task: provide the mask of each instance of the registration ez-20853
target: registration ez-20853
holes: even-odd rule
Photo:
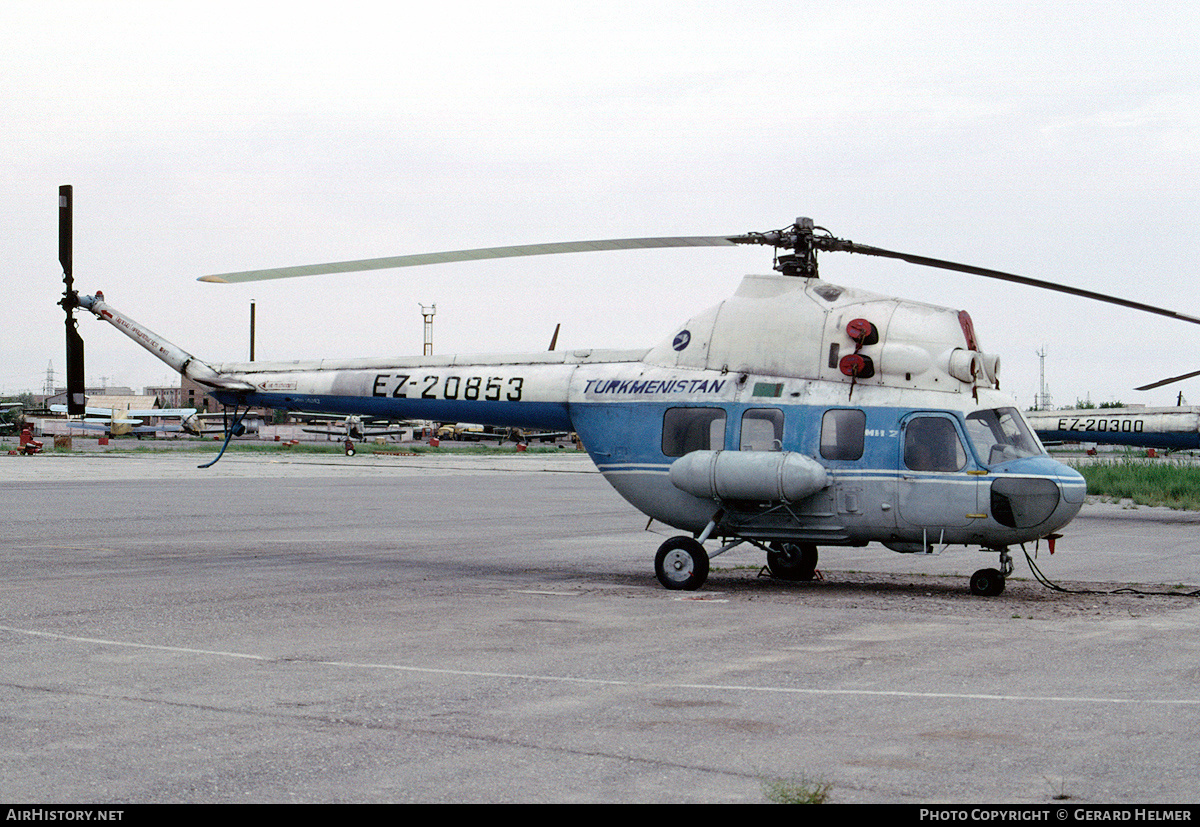
[[[524,377],[484,376],[385,374],[377,374],[372,385],[372,396],[379,397],[424,399],[431,400],[502,401],[517,402],[522,400]]]

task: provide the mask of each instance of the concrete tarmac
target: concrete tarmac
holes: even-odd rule
[[[1037,584],[1018,550],[1015,575],[999,598],[971,597],[966,577],[996,557],[955,547],[939,555],[900,555],[880,547],[822,550],[822,581],[784,584],[759,576],[763,556],[739,550],[717,559],[707,586],[694,594],[664,591],[653,577],[652,556],[668,529],[651,526],[576,453],[512,457],[229,455],[209,470],[195,468],[211,454],[0,456],[0,643],[0,799],[48,803],[228,802],[762,802],[773,779],[828,785],[830,802],[1104,804],[1196,803],[1200,744],[1200,598],[1154,594],[1200,589],[1200,515],[1089,503],[1051,555],[1039,548],[1036,565],[1067,592]]]

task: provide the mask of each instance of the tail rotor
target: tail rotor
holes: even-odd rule
[[[59,259],[63,270],[64,294],[59,304],[65,309],[67,390],[68,414],[81,416],[85,411],[84,344],[78,330],[74,311],[79,305],[79,294],[74,288],[72,239],[73,235],[73,186],[63,184],[59,189]]]

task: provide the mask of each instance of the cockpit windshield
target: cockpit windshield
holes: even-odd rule
[[[1001,408],[973,412],[966,417],[967,432],[980,459],[987,465],[993,465],[1017,458],[1042,455],[1043,449],[1016,408]]]

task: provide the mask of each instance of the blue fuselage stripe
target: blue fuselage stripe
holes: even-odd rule
[[[376,397],[295,394],[278,393],[228,394],[228,401],[224,392],[216,391],[212,394],[225,404],[247,404],[276,409],[309,410],[341,415],[357,415],[396,419],[418,419],[445,422],[463,422],[556,430],[574,430],[567,403],[545,402],[529,402],[399,399]]]

